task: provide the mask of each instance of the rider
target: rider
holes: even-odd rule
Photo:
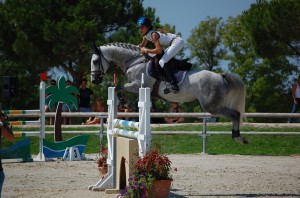
[[[159,61],[159,64],[162,68],[166,75],[167,81],[171,82],[171,89],[176,93],[180,90],[176,82],[175,76],[171,70],[170,66],[168,63],[169,60],[174,57],[183,49],[184,45],[183,39],[180,37],[174,34],[169,33],[163,30],[153,30],[153,27],[151,22],[148,18],[144,17],[142,17],[137,21],[137,26],[139,30],[143,37],[142,43],[138,45],[141,47],[141,52],[143,53],[162,54],[162,50],[161,46],[167,46],[166,50],[165,48],[164,54]],[[155,46],[155,48],[153,49],[149,49],[145,48],[146,45],[148,41],[152,42]]]

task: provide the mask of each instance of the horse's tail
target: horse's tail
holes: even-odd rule
[[[225,102],[226,102],[226,106],[232,109],[237,110],[240,114],[240,125],[242,125],[244,116],[245,108],[246,93],[246,89],[244,84],[241,78],[237,74],[227,73],[223,73],[222,75],[225,79],[227,83],[229,90],[229,92]]]

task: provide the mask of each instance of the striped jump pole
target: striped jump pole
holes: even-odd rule
[[[36,136],[40,136],[40,132],[36,131],[31,132],[29,131],[16,131],[12,133],[15,135],[13,136],[18,137],[29,137]]]
[[[40,113],[40,110],[2,110],[6,113],[4,114],[11,115],[21,115],[19,114],[23,115],[27,114]]]
[[[136,138],[137,139],[139,135],[139,132],[137,131],[132,131],[118,128],[114,128],[113,130],[113,134],[114,134],[118,135],[132,138]]]
[[[131,121],[116,119],[114,119],[113,122],[114,126],[121,127],[129,127],[139,129],[139,122]]]
[[[37,121],[11,121],[8,123],[12,126],[16,126],[31,125],[36,125],[34,126],[39,125],[40,125],[40,121],[39,120]]]

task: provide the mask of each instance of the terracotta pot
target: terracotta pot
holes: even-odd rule
[[[172,180],[158,180],[154,181],[154,182],[152,186],[152,190],[153,196],[155,198],[168,198],[169,192],[170,194]]]

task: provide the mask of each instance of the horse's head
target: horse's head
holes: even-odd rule
[[[99,85],[102,81],[104,74],[105,76],[106,71],[109,66],[109,62],[108,61],[104,56],[102,52],[100,47],[98,48],[93,42],[93,54],[91,60],[91,82],[94,84]]]
[[[140,51],[139,47],[131,44],[121,43],[111,43],[98,47],[93,43],[93,53],[91,61],[91,80],[93,84],[97,84],[101,83],[103,77],[107,72],[109,67],[114,66],[113,68],[120,68],[125,74],[129,67],[140,65],[141,63],[145,63],[145,57]]]

